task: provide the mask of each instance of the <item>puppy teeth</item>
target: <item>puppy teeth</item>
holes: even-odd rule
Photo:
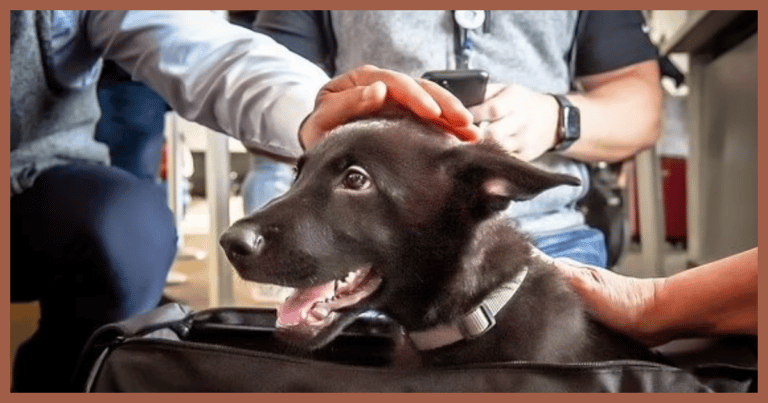
[[[312,308],[311,312],[314,318],[319,320],[323,319],[329,315],[330,314],[330,310],[327,306],[317,304]]]

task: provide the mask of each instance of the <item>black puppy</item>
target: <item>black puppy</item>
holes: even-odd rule
[[[287,194],[255,213],[238,221],[222,235],[220,242],[242,279],[291,287],[298,289],[278,310],[277,332],[287,341],[310,350],[325,345],[362,312],[372,309],[385,313],[403,326],[412,340],[432,364],[526,360],[542,362],[579,362],[626,358],[650,359],[648,349],[590,320],[579,299],[551,265],[534,254],[529,242],[500,212],[512,202],[525,200],[557,185],[578,185],[577,178],[546,172],[510,156],[493,143],[464,144],[410,118],[382,118],[357,121],[338,128],[325,141],[298,160],[297,180]]]

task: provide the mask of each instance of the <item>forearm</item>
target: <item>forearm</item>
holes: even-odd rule
[[[133,78],[144,82],[158,92],[181,116],[242,140],[247,147],[290,159],[302,153],[296,136],[301,120],[313,109],[315,97],[319,89],[328,79],[321,69],[263,35],[227,23],[224,19],[203,11],[140,11],[114,12],[93,12],[89,22],[89,31],[94,47],[103,49],[105,56],[114,60],[132,74]]]
[[[612,162],[627,158],[646,148],[653,146],[659,138],[661,131],[662,91],[660,86],[658,65],[654,59],[615,72],[595,77],[587,77],[581,81],[585,91],[571,94],[568,98],[580,109],[581,121],[581,137],[564,154],[575,159],[588,162],[605,161]]]
[[[643,316],[643,320],[650,331],[667,339],[690,336],[699,336],[733,334],[757,334],[758,257],[757,248],[685,271],[665,279],[661,279],[654,302]]]

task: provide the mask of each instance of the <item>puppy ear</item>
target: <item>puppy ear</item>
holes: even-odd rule
[[[449,170],[453,171],[456,179],[465,190],[474,207],[486,212],[496,211],[505,209],[511,201],[524,201],[532,198],[545,190],[561,185],[580,185],[580,180],[573,176],[545,171],[508,154],[498,144],[487,142],[457,146],[446,152],[445,161]]]

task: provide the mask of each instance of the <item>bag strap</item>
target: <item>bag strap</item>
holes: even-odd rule
[[[578,13],[575,32],[568,56],[569,58],[569,82],[572,90],[574,88],[576,69],[576,60],[578,51],[578,47],[581,36],[584,32],[589,15],[589,10],[580,10]]]
[[[319,13],[319,23],[322,35],[326,57],[322,62],[329,75],[334,76],[336,73],[336,63],[335,65],[338,47],[336,37],[333,28],[331,10],[323,10],[316,13]]]
[[[103,326],[94,336],[96,336],[100,333],[107,333],[111,332],[126,337],[134,336],[143,333],[183,320],[192,312],[191,308],[177,303],[169,303],[143,314],[115,323]]]
[[[169,303],[143,314],[118,322],[105,325],[96,330],[85,345],[81,353],[72,379],[73,385],[81,385],[85,386],[90,377],[94,364],[101,359],[109,348],[115,343],[130,337],[147,333],[160,328],[169,327],[177,333],[183,332],[185,327],[177,328],[173,324],[183,324],[192,312],[191,308],[177,303]]]

